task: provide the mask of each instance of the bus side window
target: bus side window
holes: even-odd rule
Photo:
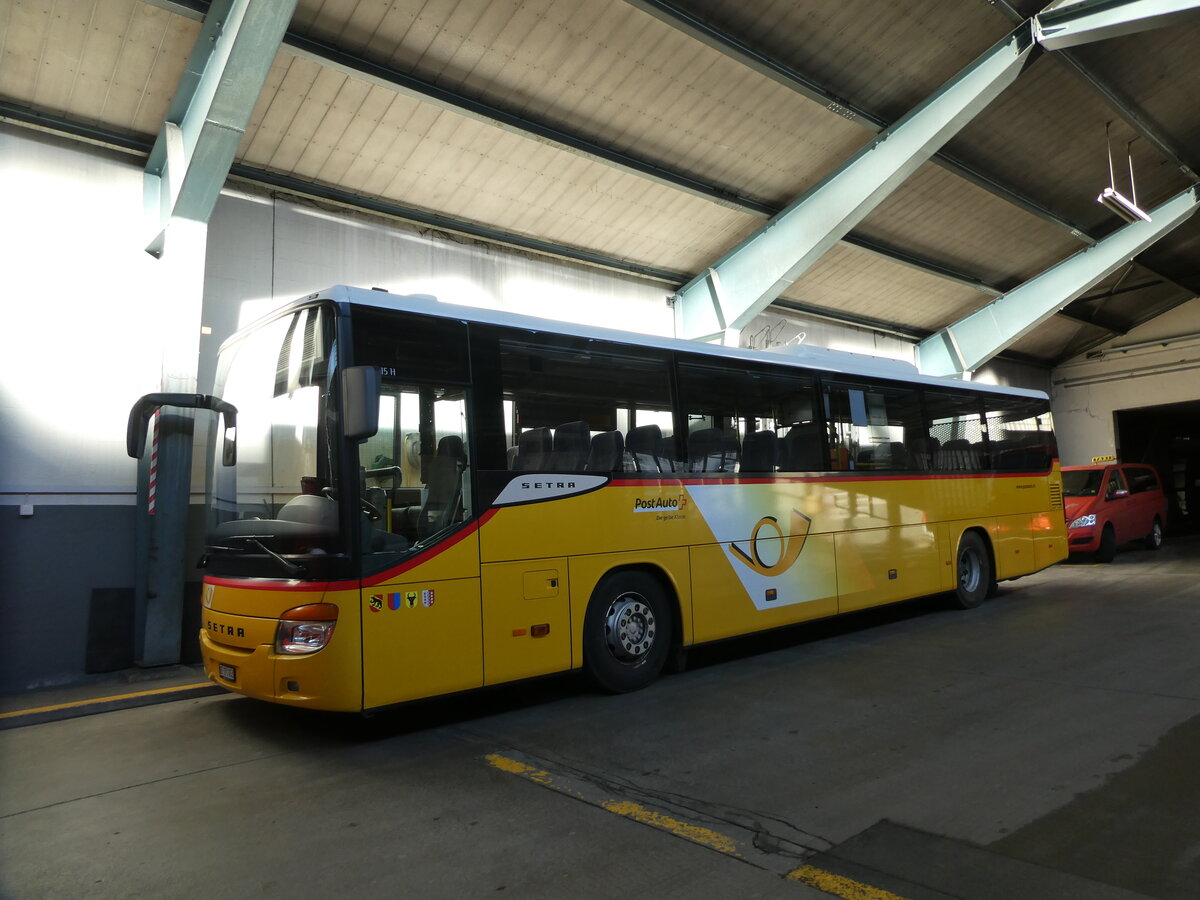
[[[910,444],[914,436],[924,433],[919,395],[910,389],[864,381],[853,382],[830,379],[824,381],[825,406],[829,430],[830,452],[829,466],[833,469],[904,471],[920,467],[921,463]]]
[[[605,341],[562,335],[534,333],[526,337],[502,337],[498,340],[501,413],[508,445],[506,462],[512,471],[626,471],[624,455],[636,449],[637,471],[673,471],[674,457],[669,356],[660,350],[635,350]],[[628,454],[628,470],[634,470],[635,457]],[[593,440],[601,435],[607,436],[593,446]]]
[[[979,451],[985,438],[980,394],[965,390],[939,390],[924,391],[928,422],[927,432],[930,444],[932,469],[936,471],[977,471],[984,463]]]

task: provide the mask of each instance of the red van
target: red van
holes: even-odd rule
[[[1098,465],[1066,467],[1062,468],[1065,510],[1069,531],[1068,545],[1070,553],[1091,553],[1097,562],[1111,562],[1118,545],[1140,539],[1148,550],[1156,550],[1161,546],[1166,515],[1166,499],[1157,472],[1150,465],[1113,463]]]

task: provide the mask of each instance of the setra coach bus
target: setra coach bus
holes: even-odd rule
[[[1003,581],[1035,572],[1066,558],[1068,547],[1057,452],[1046,394],[922,376],[908,363],[811,348],[764,352],[602,330],[339,285],[293,303],[234,335],[221,347],[213,397],[184,397],[225,413],[224,452],[210,451],[200,642],[206,673],[219,685],[255,698],[324,710],[360,711],[581,668],[604,690],[642,688],[689,646],[942,592],[964,608],[977,606]],[[130,412],[130,453],[136,455],[150,411],[175,395],[148,395]]]

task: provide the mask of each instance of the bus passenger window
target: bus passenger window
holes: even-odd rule
[[[784,471],[824,470],[826,463],[819,461],[821,440],[818,436],[817,460],[809,459],[809,449],[799,438],[807,426],[816,427],[813,379],[800,371],[783,374],[763,369],[751,364],[723,365],[698,357],[681,358],[678,368],[679,397],[688,424],[687,467],[690,472],[763,474]]]
[[[983,467],[987,458],[984,436],[980,395],[972,391],[926,390],[925,395],[927,413],[930,419],[927,432],[930,449],[930,467],[937,471],[977,471]]]
[[[866,382],[850,382],[826,380],[824,395],[829,434],[830,452],[829,466],[836,470],[908,470],[921,467],[919,462],[914,462],[913,446],[924,433],[919,395],[914,391],[900,387]]]
[[[668,358],[663,353],[642,350],[636,353],[608,342],[563,336],[538,334],[528,338],[499,340],[501,389],[509,466],[511,470],[572,472],[595,471],[672,471],[675,465]]]
[[[1048,470],[1058,453],[1049,412],[1043,409],[1043,403],[1035,398],[989,396],[987,400],[985,422],[989,454],[989,468],[1005,471],[1027,471],[1042,472]]]

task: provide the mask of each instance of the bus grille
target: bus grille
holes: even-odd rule
[[[1063,508],[1062,486],[1058,483],[1051,483],[1049,487],[1050,495],[1050,502],[1051,508],[1058,509]]]

